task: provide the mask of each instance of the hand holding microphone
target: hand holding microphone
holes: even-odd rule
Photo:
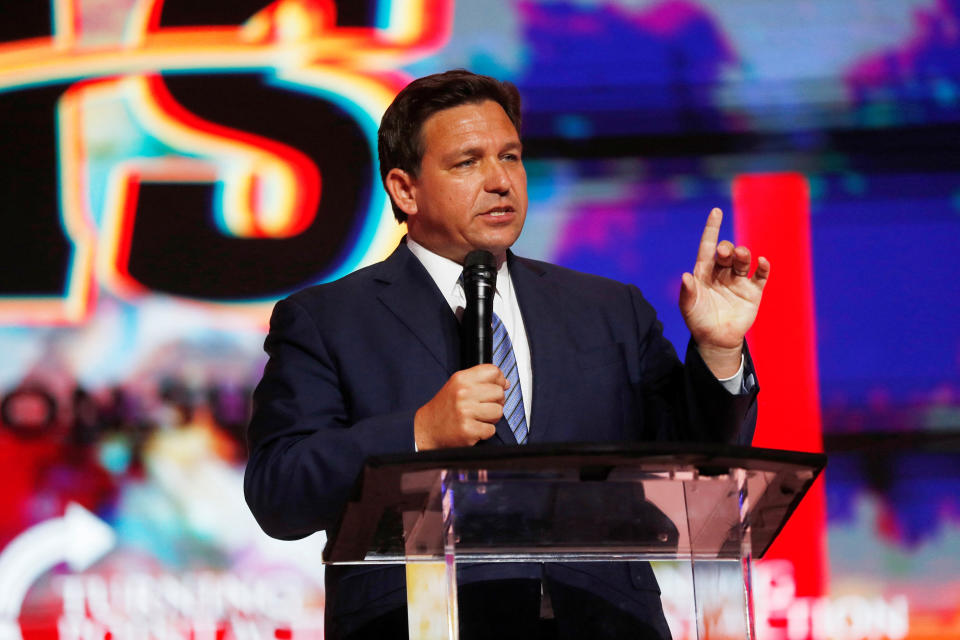
[[[461,322],[461,370],[454,374],[433,398],[416,412],[414,427],[417,450],[423,450],[473,445],[494,435],[495,425],[502,416],[505,390],[510,386],[500,369],[492,364],[492,329],[493,307],[497,270],[495,257],[487,251],[479,250],[469,253],[464,262],[463,281],[466,303]]]

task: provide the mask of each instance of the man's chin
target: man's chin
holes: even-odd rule
[[[518,231],[503,229],[501,233],[492,233],[484,234],[474,238],[468,238],[469,244],[475,249],[482,249],[490,252],[497,256],[505,256],[507,249],[513,246],[520,235]]]

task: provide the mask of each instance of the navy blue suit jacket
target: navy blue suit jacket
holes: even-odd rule
[[[360,270],[340,280],[300,291],[275,305],[265,348],[270,357],[254,396],[254,411],[249,431],[250,456],[245,479],[246,499],[262,528],[272,536],[290,540],[333,528],[368,455],[414,451],[413,417],[417,409],[431,399],[459,367],[458,322],[433,280],[404,243],[385,261]],[[664,337],[654,311],[635,286],[509,255],[509,268],[529,342],[533,373],[533,400],[529,439],[530,443],[561,442],[685,441],[750,443],[756,414],[756,386],[745,395],[730,395],[707,369],[695,348],[688,347],[685,367]],[[659,602],[657,584],[647,563],[566,565],[497,564],[468,566],[460,571],[461,581],[524,577],[555,579],[603,596],[638,615]],[[327,617],[333,637],[368,618],[405,603],[402,567],[327,567]],[[479,446],[516,444],[509,426],[501,419],[494,437]]]

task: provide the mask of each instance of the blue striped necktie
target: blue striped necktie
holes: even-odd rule
[[[494,313],[492,322],[493,338],[493,364],[500,368],[506,378],[510,383],[510,387],[506,391],[503,414],[512,430],[516,440],[520,444],[526,444],[528,431],[519,376],[516,359],[510,338],[504,325],[498,316]]]

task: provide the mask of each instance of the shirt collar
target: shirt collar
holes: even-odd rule
[[[406,241],[407,246],[414,255],[420,261],[445,297],[454,309],[463,302],[464,298],[463,288],[460,279],[463,269],[462,265],[431,251],[415,241],[408,235]],[[510,293],[512,284],[510,280],[508,268],[508,261],[505,260],[498,270],[496,291],[495,295],[502,298]]]

